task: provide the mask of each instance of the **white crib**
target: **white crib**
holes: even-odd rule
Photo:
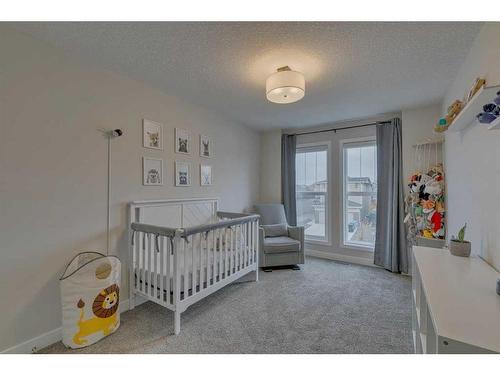
[[[135,308],[135,297],[140,296],[159,304],[174,312],[174,331],[176,335],[180,333],[180,315],[191,305],[214,292],[254,271],[255,281],[258,281],[258,226],[259,216],[224,212],[218,212],[218,199],[184,199],[180,200],[139,201],[130,203],[130,232],[131,244],[129,261],[130,309]]]

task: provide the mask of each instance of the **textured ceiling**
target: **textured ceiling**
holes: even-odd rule
[[[439,101],[462,63],[481,24],[477,23],[308,23],[304,22],[268,23],[188,23],[24,23],[10,24],[19,30],[28,33],[53,45],[76,57],[146,82],[170,94],[176,95],[211,109],[229,118],[259,129],[308,126],[396,111]],[[293,69],[303,72],[306,78],[306,96],[302,101],[287,105],[267,103],[265,96],[265,79],[277,68],[287,64]]]

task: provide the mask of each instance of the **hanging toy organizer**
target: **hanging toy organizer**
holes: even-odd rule
[[[446,233],[445,220],[445,187],[444,174],[441,153],[441,147],[442,141],[435,141],[429,140],[414,146],[413,165],[413,172],[409,178],[408,185],[409,190],[405,200],[405,204],[406,214],[405,221],[408,231],[408,241],[410,245],[419,245],[442,248],[444,245],[444,241]]]
[[[114,256],[108,256],[95,252],[84,252],[76,255],[68,265],[60,279],[62,310],[62,341],[65,346],[72,348],[81,348],[92,344],[115,331],[120,325],[119,301],[121,267],[120,260]]]

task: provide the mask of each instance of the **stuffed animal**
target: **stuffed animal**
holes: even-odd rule
[[[423,237],[428,238],[434,238],[434,237],[431,230],[427,229],[423,230]]]
[[[430,199],[426,200],[422,200],[421,203],[421,204],[423,208],[423,213],[428,214],[434,211],[435,205],[435,201],[434,201]]]
[[[430,219],[430,221],[432,224],[432,229],[433,233],[434,233],[438,232],[441,227],[442,217],[442,215],[436,211],[435,210]]]
[[[424,188],[424,193],[432,195],[437,195],[441,194],[442,190],[442,187],[440,182],[434,179],[426,184]]]

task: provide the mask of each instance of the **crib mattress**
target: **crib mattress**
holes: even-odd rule
[[[194,270],[195,278],[194,283],[196,290],[199,290],[201,282],[205,286],[207,282],[207,270],[209,284],[213,282],[214,274],[217,281],[220,269],[221,274],[230,269],[226,260],[226,252],[223,248],[222,252],[218,250],[203,251],[200,259],[200,250],[195,248],[194,252],[190,249],[186,250],[186,256],[181,256],[179,269],[180,275],[181,291],[184,292],[185,277],[187,280],[187,290],[191,291],[193,284],[193,270],[192,266],[194,258]],[[153,271],[144,270],[142,266],[135,270],[135,276],[137,281],[150,289],[155,289],[158,293],[160,290],[160,286],[163,285],[163,292],[167,292],[167,286],[170,285],[169,290],[171,294],[173,290],[173,257],[171,257],[169,279],[167,285],[167,279],[166,272],[163,273],[163,282],[160,283],[161,274]],[[242,250],[237,251],[234,249],[227,249],[227,261],[229,261],[232,273],[236,271],[235,266],[240,264],[240,258],[243,254]],[[156,270],[160,269],[160,259],[159,255],[156,264]],[[166,263],[164,259],[164,268],[166,271]],[[208,268],[207,265],[207,252],[208,254]],[[150,265],[155,265],[153,260]],[[183,272],[187,267],[187,273]],[[199,278],[203,276],[202,280]]]

